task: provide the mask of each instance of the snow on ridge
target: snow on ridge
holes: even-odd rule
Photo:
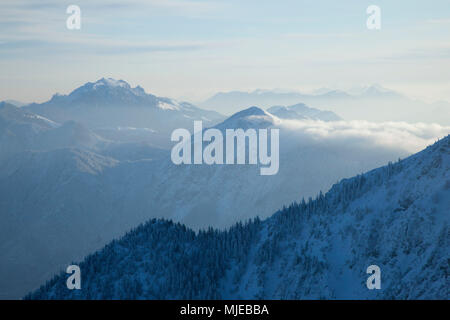
[[[140,128],[127,126],[126,127],[120,126],[118,126],[117,129],[119,131],[140,131],[153,132],[151,133],[157,132],[154,129],[143,127]]]
[[[41,120],[47,123],[54,128],[55,128],[61,125],[60,124],[40,115],[31,113],[27,113],[23,115],[28,118],[33,119]]]
[[[161,101],[159,102],[158,103],[158,107],[163,110],[180,110],[179,106],[165,102]]]
[[[234,114],[215,127],[222,129],[235,129],[240,128],[244,129],[255,128],[260,128],[272,126],[281,124],[281,119],[270,113],[259,108],[259,107],[254,106],[249,108],[245,109]]]

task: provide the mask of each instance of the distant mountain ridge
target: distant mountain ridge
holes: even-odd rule
[[[338,121],[343,119],[337,115],[333,112],[325,110],[321,110],[309,107],[302,103],[290,106],[273,106],[267,109],[268,112],[275,115],[280,118],[284,119],[301,120],[311,120],[334,121]]]
[[[15,100],[10,99],[8,100],[0,101],[0,103],[7,103],[13,105],[17,107],[21,107],[28,104],[28,103],[23,102]]]
[[[38,104],[34,103],[22,107],[23,109],[48,118],[61,123],[72,120],[80,123],[95,131],[100,130],[105,138],[116,138],[118,127],[146,128],[153,131],[152,140],[159,146],[168,147],[170,143],[170,134],[174,129],[182,127],[191,127],[194,120],[202,120],[207,126],[212,126],[224,120],[224,116],[214,111],[204,110],[186,102],[179,102],[175,100],[146,93],[144,89],[139,86],[132,88],[126,81],[103,78],[95,82],[89,82],[77,88],[67,95],[55,94],[48,102]]]
[[[25,297],[27,299],[448,299],[448,244],[450,196],[450,135],[407,159],[338,182],[324,196],[321,192],[314,200],[302,201],[283,208],[265,221],[255,219],[244,224],[239,223],[225,231],[210,229],[196,233],[182,225],[163,220],[152,220],[132,230],[119,240],[115,240],[96,253],[89,255],[79,264],[83,275],[82,290],[66,290],[67,273],[62,272]],[[368,290],[366,268],[374,264],[381,268],[381,290]]]
[[[366,96],[390,97],[394,96],[401,97],[401,95],[377,85],[372,85],[358,91],[355,91],[351,94],[341,90],[325,88],[319,89],[311,93],[304,93],[296,91],[263,90],[259,89],[250,92],[242,91],[219,92],[203,102],[199,105],[206,107],[210,106],[219,109],[233,108],[242,108],[250,104],[258,105],[265,108],[278,105],[290,105],[325,99],[342,99],[347,100],[352,99],[363,98]]]
[[[312,93],[272,90],[257,90],[249,92],[241,91],[219,92],[200,104],[204,108],[217,111],[228,115],[250,106],[257,105],[263,108],[269,108],[273,106],[286,106],[298,104],[306,104],[314,108],[330,110],[346,120],[363,120],[379,122],[396,121],[435,123],[443,125],[450,125],[450,102],[431,103],[431,104],[409,98],[397,92],[378,85],[371,85],[366,87],[355,89],[348,92],[325,88],[319,89]]]

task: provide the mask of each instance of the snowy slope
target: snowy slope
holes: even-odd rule
[[[208,230],[196,234],[182,225],[160,220],[152,220],[131,231],[120,240],[114,241],[98,252],[87,257],[80,265],[82,272],[82,290],[66,290],[66,274],[62,272],[26,298],[37,299],[108,299],[113,298],[184,299],[201,298],[250,299],[254,298],[277,299],[448,299],[450,179],[450,135],[421,152],[403,160],[336,183],[326,195],[320,194],[313,200],[299,202],[279,211],[263,222],[257,219],[245,224],[239,223],[226,231]],[[366,285],[366,268],[374,263],[381,268],[381,290],[367,290]]]
[[[234,114],[221,123],[214,127],[224,132],[227,129],[233,129],[240,128],[245,130],[250,128],[257,129],[261,129],[266,128],[277,125],[281,122],[278,118],[271,114],[253,105],[252,107],[245,109]]]
[[[242,109],[255,105],[265,108],[269,108],[273,106],[287,106],[302,103],[321,109],[330,110],[347,120],[363,120],[379,122],[394,121],[437,123],[443,125],[450,125],[450,104],[447,100],[436,103],[429,103],[409,98],[397,92],[382,87],[378,85],[371,85],[357,90],[351,90],[347,92],[339,90],[325,89],[319,89],[313,94],[297,92],[282,92],[271,90],[257,90],[250,92],[237,91],[225,92],[220,92],[203,102],[200,106],[229,115]]]

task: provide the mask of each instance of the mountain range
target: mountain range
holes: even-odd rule
[[[183,225],[164,220],[153,219],[133,229],[120,239],[113,241],[97,252],[88,256],[79,264],[82,276],[82,290],[70,290],[66,288],[67,273],[62,272],[28,295],[26,299],[444,299],[448,299],[449,252],[448,247],[450,196],[450,135],[421,152],[405,159],[337,183],[325,194],[320,193],[315,198],[294,203],[278,211],[265,221],[256,218],[244,223],[238,223],[224,231],[209,229],[196,233]],[[370,290],[366,287],[367,267],[377,265],[381,271],[381,290]]]
[[[49,101],[40,104],[34,103],[23,106],[22,109],[26,110],[61,123],[68,121],[77,121],[92,130],[101,133],[103,137],[115,140],[121,139],[130,142],[138,129],[144,134],[143,138],[147,140],[151,139],[155,146],[167,148],[170,144],[170,133],[177,128],[190,127],[193,120],[201,120],[210,126],[224,120],[224,116],[214,111],[203,110],[191,104],[149,94],[140,86],[133,88],[126,82],[122,80],[108,79],[103,78],[95,82],[89,82],[74,90],[68,95],[55,94]]]
[[[299,103],[291,106],[273,106],[267,109],[268,112],[278,117],[283,119],[300,120],[311,120],[334,121],[338,121],[343,119],[338,116],[334,112],[321,110],[309,107],[303,103]]]
[[[344,91],[324,88],[311,93],[304,93],[292,91],[266,90],[257,90],[249,92],[242,91],[220,92],[214,95],[199,105],[207,109],[214,110],[228,115],[250,106],[256,105],[263,108],[268,108],[279,105],[284,106],[303,103],[315,108],[330,110],[347,120],[365,120],[375,122],[402,121],[411,122],[437,123],[443,125],[450,125],[450,103],[443,101],[428,103],[408,97],[395,91],[387,89],[379,85],[372,85],[358,90]]]
[[[273,110],[273,114],[256,107],[242,110],[228,118],[187,104],[145,93],[141,87],[132,88],[123,80],[101,79],[77,89],[67,96],[55,96],[50,102],[19,107],[6,103],[0,103],[0,267],[0,298],[19,298],[48,279],[70,261],[79,260],[141,223],[153,218],[163,218],[182,223],[195,230],[211,227],[225,229],[240,221],[258,216],[264,219],[283,206],[302,197],[312,197],[321,190],[326,191],[338,180],[370,169],[397,158],[407,156],[428,142],[449,132],[449,127],[395,124],[379,126],[369,123],[347,123],[343,121],[324,121],[331,113],[301,105],[277,109],[295,113],[293,118]],[[276,128],[280,130],[280,169],[276,176],[261,176],[257,165],[212,166],[206,165],[174,165],[170,159],[170,131],[178,126],[191,130],[194,120],[203,120],[205,128],[211,126],[220,130],[242,128]],[[160,108],[162,100],[168,104]],[[33,272],[29,272],[29,266],[33,266]]]

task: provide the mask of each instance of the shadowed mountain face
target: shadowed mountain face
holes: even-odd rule
[[[9,104],[4,103],[0,103],[0,159],[5,159],[12,154],[29,150],[39,150],[43,151],[68,147],[76,147],[93,149],[101,143],[107,144],[105,140],[92,132],[83,125],[74,121],[68,121],[62,124],[53,121],[33,113]]]
[[[320,193],[315,199],[294,204],[277,212],[265,221],[257,219],[245,224],[239,223],[226,231],[208,230],[197,234],[184,226],[163,220],[152,220],[131,231],[121,239],[111,243],[79,264],[82,274],[82,290],[66,290],[67,273],[62,273],[46,283],[38,290],[26,297],[32,299],[431,299],[448,299],[448,244],[450,196],[450,137],[448,136],[425,150],[406,159],[339,182],[324,195]],[[368,290],[366,268],[376,264],[381,270],[381,290]]]
[[[35,145],[36,137],[46,131],[51,130],[57,127],[56,123],[50,120],[32,113],[20,109],[15,106],[8,103],[2,102],[0,106],[0,160],[5,158],[9,155],[23,150],[32,148]]]
[[[387,121],[400,121],[413,122],[436,123],[443,125],[450,125],[450,102],[438,102],[429,104],[418,100],[411,99],[396,92],[377,85],[373,85],[361,90],[356,91],[351,94],[343,91],[327,89],[320,90],[313,94],[307,94],[296,92],[280,92],[265,90],[257,90],[250,92],[235,91],[218,93],[199,105],[203,107],[226,114],[231,114],[249,106],[256,105],[265,108],[276,106],[287,106],[303,103],[313,107],[332,111],[346,120],[363,120],[380,122]],[[284,110],[282,115],[292,117],[292,113]]]

